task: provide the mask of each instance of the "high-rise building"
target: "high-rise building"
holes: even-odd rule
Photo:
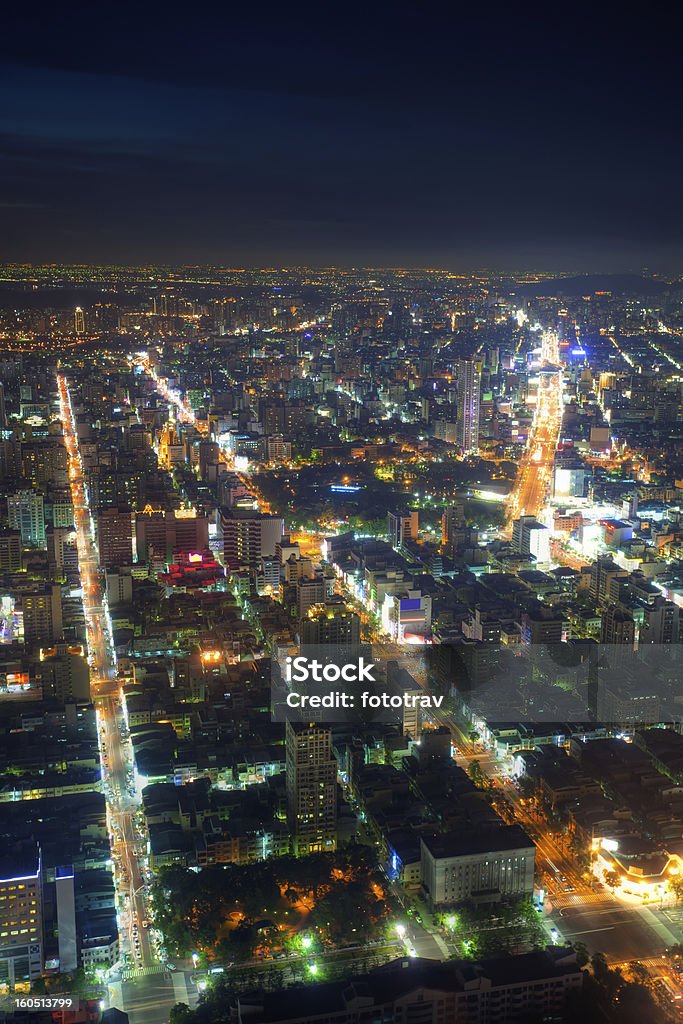
[[[553,474],[553,497],[557,498],[578,497],[583,497],[585,489],[585,468],[582,464],[572,465],[556,464]]]
[[[542,524],[537,521],[534,516],[524,515],[513,522],[512,545],[515,550],[524,555],[532,555],[538,564],[544,564],[550,562],[550,531]]]
[[[0,855],[0,978],[12,988],[18,983],[35,979],[40,976],[42,968],[42,901],[41,856],[39,847],[34,842],[27,842],[12,848],[6,846]]]
[[[389,537],[389,541],[396,550],[409,541],[416,541],[418,537],[419,519],[419,511],[415,509],[407,512],[388,512],[387,517],[387,529]]]
[[[309,576],[302,576],[296,580],[295,585],[296,591],[297,613],[299,618],[303,618],[311,607],[318,605],[324,602],[326,594],[326,582],[322,574],[317,574]]]
[[[20,446],[10,432],[2,430],[0,433],[0,482],[13,481],[19,479],[21,475]]]
[[[133,590],[133,579],[131,567],[122,567],[115,570],[107,570],[105,574],[107,605],[111,610],[123,606],[128,606],[132,604]]]
[[[64,644],[57,644],[41,661],[43,696],[53,696],[61,703],[90,702],[90,672],[87,660],[82,654]]]
[[[75,333],[78,335],[85,333],[85,319],[83,309],[80,307],[76,307],[74,311],[74,325]]]
[[[218,443],[204,439],[199,441],[198,448],[198,460],[199,474],[201,479],[211,484],[216,484],[218,473],[218,468],[220,464],[220,449]]]
[[[639,637],[639,644],[676,644],[680,642],[680,611],[679,606],[661,596],[656,598],[653,603],[644,608],[642,624]]]
[[[29,490],[23,490],[7,497],[8,521],[10,530],[20,530],[22,543],[29,546],[45,547],[44,499],[42,494]]]
[[[320,723],[304,723],[287,721],[286,726],[286,773],[288,822],[295,854],[300,855],[323,851],[333,851],[336,847],[337,796],[337,764],[332,749],[332,736],[330,726]]]
[[[70,490],[67,486],[66,488],[51,488],[48,497],[45,508],[46,522],[51,523],[55,527],[73,527],[74,521],[74,512],[72,499]]]
[[[452,445],[458,444],[458,427],[456,421],[442,418],[438,418],[433,421],[433,435],[436,439]]]
[[[56,527],[48,526],[46,533],[46,539],[48,558],[48,566],[52,576],[71,580],[77,578],[79,569],[76,536],[73,526],[68,527]]]
[[[61,588],[58,584],[49,584],[22,595],[24,638],[26,644],[37,644],[42,645],[49,644],[61,639],[63,632]]]
[[[284,521],[282,517],[264,514],[246,509],[222,508],[219,511],[219,528],[223,538],[223,550],[226,567],[233,568],[258,563],[260,558],[275,555],[276,548],[284,533]]]
[[[520,632],[522,642],[526,644],[558,644],[563,641],[566,631],[566,624],[563,614],[559,609],[544,604],[539,601],[533,601],[522,615]]]
[[[622,645],[633,650],[635,639],[635,622],[633,616],[627,608],[617,605],[610,605],[603,611],[601,629],[601,642],[610,645]]]
[[[170,470],[175,466],[185,464],[187,460],[186,444],[179,431],[175,418],[174,410],[172,405],[169,409],[169,418],[162,431],[159,441],[159,461],[162,466]]]
[[[280,434],[269,436],[266,440],[266,456],[268,461],[279,463],[291,461],[292,455],[292,442],[286,439]]]
[[[6,529],[0,531],[0,572],[13,572],[21,570],[22,566],[22,552],[23,548],[21,534],[19,530]]]
[[[111,568],[131,564],[132,560],[132,510],[128,508],[107,508],[98,510],[96,514],[97,538],[100,564],[102,568]]]
[[[477,529],[467,527],[463,503],[457,503],[443,511],[441,523],[443,552],[450,557],[454,557],[457,552],[468,544],[476,545],[477,539]]]
[[[457,359],[456,371],[458,392],[457,399],[457,440],[463,454],[477,454],[479,450],[479,423],[481,388],[482,361],[475,357]]]
[[[592,563],[590,569],[590,596],[598,604],[605,603],[610,600],[614,601],[618,599],[620,582],[628,578],[628,571],[618,566],[608,557],[601,557]]]
[[[23,476],[34,486],[40,488],[46,484],[56,484],[62,487],[68,487],[68,461],[66,449],[61,439],[43,439],[37,442],[26,442],[21,444],[21,460]]]
[[[200,515],[193,509],[177,509],[168,523],[171,536],[172,551],[186,554],[202,552],[209,546],[208,520],[205,515]]]
[[[301,620],[299,630],[301,647],[322,646],[343,650],[360,644],[360,619],[358,615],[343,604],[328,603],[312,607],[308,611],[307,615]]]
[[[163,508],[155,508],[149,504],[135,513],[135,540],[137,560],[141,562],[148,562],[155,556],[164,560],[168,560],[173,552],[167,541],[167,521],[170,515]]]
[[[78,958],[73,865],[55,867],[55,883],[57,922],[59,966],[60,974],[75,971],[78,966]]]

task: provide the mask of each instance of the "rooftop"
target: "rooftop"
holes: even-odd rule
[[[434,858],[454,857],[516,849],[535,849],[534,844],[525,832],[517,825],[496,827],[489,832],[476,834],[457,831],[431,836],[421,836],[422,841]]]

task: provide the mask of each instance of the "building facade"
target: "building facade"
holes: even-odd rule
[[[534,882],[535,845],[519,826],[502,826],[487,833],[450,833],[421,838],[421,863],[422,887],[432,907],[447,906],[469,900],[486,903],[496,902],[507,896],[532,895]]]
[[[328,725],[317,723],[288,722],[286,724],[286,774],[288,822],[294,851],[298,856],[316,852],[333,851],[336,847],[337,796],[337,763],[332,750],[332,734]]]

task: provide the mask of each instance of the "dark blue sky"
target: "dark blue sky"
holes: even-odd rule
[[[653,269],[683,271],[679,60],[675,32],[661,22],[595,16],[588,7],[516,9],[502,16],[492,8],[452,9],[447,17],[422,4],[401,17],[393,6],[347,5],[310,8],[222,9],[220,16],[203,9],[100,7],[60,8],[40,20],[14,12],[4,27],[1,50],[0,260],[219,262],[225,265],[350,264],[527,267],[600,270]]]

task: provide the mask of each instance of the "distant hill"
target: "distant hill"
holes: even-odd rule
[[[657,295],[672,291],[677,292],[683,290],[683,282],[671,282],[659,281],[633,274],[589,275],[551,279],[519,286],[517,290],[519,294],[531,297],[540,296],[559,296],[578,297],[604,291],[622,295]]]

